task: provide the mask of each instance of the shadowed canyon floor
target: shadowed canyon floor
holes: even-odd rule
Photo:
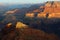
[[[43,31],[30,28],[23,28],[19,29],[19,28],[15,30],[12,30],[8,33],[7,34],[2,36],[1,38],[3,38],[0,40],[59,40],[59,39],[56,35],[52,34],[50,34],[43,32]]]

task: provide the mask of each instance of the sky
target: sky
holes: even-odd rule
[[[25,4],[29,3],[33,4],[36,3],[40,3],[48,1],[60,1],[58,0],[0,0],[0,3],[12,3],[10,4],[14,3]]]

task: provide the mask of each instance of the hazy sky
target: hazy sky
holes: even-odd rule
[[[27,3],[39,3],[49,1],[55,1],[53,0],[0,0],[1,3],[18,3],[22,4]],[[56,0],[58,1],[60,0]]]

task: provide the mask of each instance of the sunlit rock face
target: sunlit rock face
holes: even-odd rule
[[[47,18],[60,18],[60,13],[53,13],[49,14],[49,17]]]
[[[26,17],[32,17],[30,18],[35,17],[35,15],[34,17],[35,13],[37,13],[37,17],[39,18],[43,17],[41,18],[46,18],[47,12],[48,14],[48,18],[60,18],[60,2],[56,1],[49,1],[45,3],[45,6],[40,6],[39,9],[36,9],[34,10],[30,13],[26,13]],[[42,8],[43,10],[41,13]]]
[[[50,1],[49,3],[48,1],[45,5],[45,7],[50,7],[51,5]]]
[[[11,27],[12,23],[9,23],[6,25],[9,29]]]
[[[49,2],[45,4],[45,11],[43,12],[48,12],[52,13],[53,12],[57,13],[60,12],[59,9],[60,11],[60,6],[59,8],[60,4],[59,6],[60,2],[51,2],[53,3]]]
[[[43,12],[49,12],[49,18],[60,18],[60,2],[56,1],[58,2],[54,2],[52,3],[54,4],[50,3],[50,6],[46,5],[47,6],[49,7],[46,7],[45,6],[45,11]]]
[[[14,14],[14,13],[18,11],[18,9],[14,9],[16,10],[11,10],[6,12],[4,15]]]
[[[44,8],[45,8],[43,12],[43,13],[38,14],[38,17],[45,17],[47,13],[49,14],[48,18],[60,18],[60,2],[56,1],[58,2],[48,2],[46,3]]]
[[[26,13],[26,17],[32,17],[30,18],[34,17],[34,13]]]
[[[28,28],[27,25],[26,25],[21,22],[17,22],[16,27],[17,28]]]
[[[9,28],[16,26],[16,28],[28,28],[28,25],[24,24],[21,22],[17,22],[17,23],[13,25],[13,23],[10,23],[6,24],[6,27]]]
[[[36,16],[39,18],[45,18],[46,16],[46,14],[42,12],[43,13],[40,13]]]

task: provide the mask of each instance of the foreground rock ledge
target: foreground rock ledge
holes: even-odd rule
[[[59,40],[59,39],[56,35],[52,34],[50,34],[43,32],[43,31],[30,28],[22,28],[14,30],[11,31],[7,34],[3,36],[1,40]]]

